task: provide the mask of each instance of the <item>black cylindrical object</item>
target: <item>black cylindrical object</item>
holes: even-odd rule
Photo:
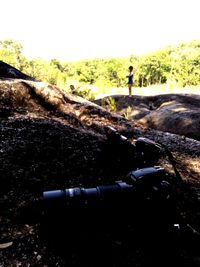
[[[104,201],[104,200],[108,201],[118,197],[122,194],[124,193],[128,194],[133,189],[133,185],[131,185],[121,181],[116,181],[114,184],[110,185],[103,185],[91,188],[83,188],[81,187],[69,188],[62,190],[57,190],[47,191],[43,192],[43,199],[47,202],[52,202],[65,201],[72,202],[83,201],[81,202],[90,201]]]
[[[170,215],[172,210],[171,199],[171,185],[167,180],[167,175],[162,167],[156,166],[158,167],[150,167],[134,170],[129,173],[125,181],[115,181],[113,184],[101,185],[89,188],[81,187],[68,188],[59,190],[43,191],[44,217],[48,227],[56,225],[57,229],[70,229],[70,231],[84,230],[99,229],[105,228],[112,229],[116,226],[116,231],[119,227],[129,225],[130,222],[139,225],[145,222],[168,223],[171,219]]]
[[[130,200],[136,197],[141,199],[143,196],[142,194],[148,195],[149,191],[152,195],[152,190],[157,190],[157,194],[158,196],[160,191],[161,197],[165,197],[162,194],[163,190],[162,189],[163,180],[166,178],[166,174],[163,168],[158,166],[154,167],[149,167],[136,170],[130,172],[127,176],[125,181],[117,181],[110,185],[100,185],[95,187],[89,188],[77,187],[60,190],[56,190],[48,191],[43,192],[43,199],[47,204],[52,203],[60,203],[75,204],[83,206],[89,204],[96,205],[97,203],[101,203],[105,202],[107,206],[111,203],[115,205],[120,203],[124,203],[124,201]],[[159,192],[157,189],[159,188]],[[166,182],[165,185],[166,188]]]

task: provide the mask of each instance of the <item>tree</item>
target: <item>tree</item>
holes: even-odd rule
[[[11,39],[6,39],[2,41],[0,41],[0,56],[2,60],[11,65],[22,71],[26,68],[27,64],[27,60],[26,59],[22,54],[23,49],[22,45],[18,42]]]

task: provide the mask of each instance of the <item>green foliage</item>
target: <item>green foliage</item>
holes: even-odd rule
[[[95,98],[94,94],[91,89],[92,88],[90,88],[86,86],[77,86],[79,87],[74,87],[73,91],[70,93],[74,93],[73,94],[81,97],[86,99],[90,101],[93,101]]]
[[[11,39],[7,39],[0,41],[0,59],[5,62],[9,64],[22,71],[25,69],[26,69],[28,62],[26,58],[22,55],[22,51],[23,49],[22,45],[18,42]]]
[[[160,50],[160,51],[145,55],[141,58],[138,68],[139,75],[138,80],[138,85],[142,87],[143,86],[148,86],[154,84],[159,84],[166,83],[168,74],[170,71],[170,62],[168,52],[167,50]]]
[[[76,93],[88,99],[93,98],[91,90],[89,86],[93,85],[99,88],[102,92],[109,88],[126,87],[127,85],[127,79],[126,77],[128,68],[131,64],[134,69],[134,87],[143,87],[151,85],[156,85],[167,84],[169,88],[176,86],[180,86],[184,87],[189,86],[196,86],[200,84],[200,40],[193,41],[188,43],[184,43],[177,46],[170,46],[155,52],[144,55],[140,57],[133,55],[127,58],[111,58],[103,59],[83,60],[75,62],[61,62],[57,59],[53,59],[49,62],[39,58],[31,60],[29,60],[22,54],[23,48],[21,44],[16,41],[9,39],[0,41],[0,59],[22,71],[28,75],[40,80],[56,85],[70,92],[69,88],[69,84],[76,82]],[[111,99],[110,105],[114,107],[114,104]]]
[[[95,98],[94,94],[92,93],[91,89],[87,88],[83,88],[80,92],[79,90],[79,95],[84,98],[88,100],[93,101]]]
[[[123,114],[123,115],[126,119],[130,119],[132,111],[132,110],[131,106],[128,106],[126,110]]]
[[[177,46],[176,53],[174,57],[174,66],[173,75],[175,79],[179,84],[179,85],[184,87],[190,85],[196,85],[200,84],[200,71],[199,67],[200,61],[200,42],[194,41],[194,42],[183,44]]]
[[[101,104],[104,108],[108,108],[110,110],[108,111],[115,112],[117,109],[117,104],[114,98],[112,97],[106,97],[108,98],[104,98],[101,100]]]

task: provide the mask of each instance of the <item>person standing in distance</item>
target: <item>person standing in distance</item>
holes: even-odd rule
[[[129,96],[133,95],[132,94],[133,78],[134,80],[133,66],[129,66],[129,72],[127,76],[126,76],[128,79],[128,84]]]

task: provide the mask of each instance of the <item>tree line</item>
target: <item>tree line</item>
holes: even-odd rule
[[[169,46],[154,52],[149,53],[141,56],[131,55],[126,58],[113,58],[99,59],[83,60],[71,62],[62,62],[57,59],[53,59],[49,61],[39,58],[30,60],[23,55],[23,46],[18,42],[11,39],[8,39],[0,41],[0,56],[1,60],[13,66],[28,75],[40,80],[59,86],[68,90],[72,84],[77,88],[81,85],[92,85],[98,88],[119,87],[125,87],[127,82],[126,75],[128,67],[132,65],[134,69],[134,86],[139,87],[144,87],[156,84],[169,84],[180,87],[191,86],[195,86],[200,84],[200,40],[196,40],[174,46]]]

